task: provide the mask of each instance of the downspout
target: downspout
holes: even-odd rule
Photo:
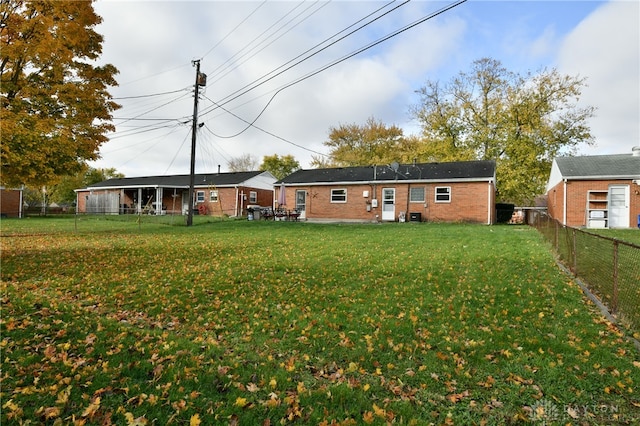
[[[563,225],[567,226],[567,179],[564,179],[563,182]]]
[[[238,190],[238,186],[235,186],[235,193],[236,191],[235,198],[234,216],[234,217],[238,217],[238,199],[239,195]]]
[[[492,223],[492,207],[491,209],[492,203],[491,201],[492,197],[492,192],[491,190],[492,186],[492,182],[490,179],[488,182],[488,223],[486,224],[491,225]]]

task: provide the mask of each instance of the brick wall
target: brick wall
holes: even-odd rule
[[[561,182],[556,185],[547,192],[547,209],[549,215],[562,223],[563,221],[564,195],[564,184],[565,183]]]
[[[247,205],[259,205],[263,207],[271,207],[273,204],[273,191],[248,187],[238,187],[238,189],[234,188],[217,188],[219,197],[217,202],[209,202],[210,192],[214,189],[196,189],[205,191],[205,203],[199,203],[198,205],[203,204],[207,205],[207,214],[215,216],[219,216],[226,215],[230,216],[241,215],[246,215],[246,211]],[[256,201],[251,201],[251,192],[256,192]],[[244,199],[240,199],[244,195]]]
[[[0,211],[2,216],[11,217],[20,217],[20,203],[21,199],[19,190],[5,189],[0,189]]]
[[[306,219],[323,219],[346,220],[373,221],[382,219],[382,193],[384,188],[395,188],[395,220],[401,212],[405,212],[407,222],[411,213],[420,213],[422,221],[463,222],[481,223],[494,222],[494,212],[495,192],[492,184],[485,182],[468,182],[463,183],[429,184],[387,184],[327,185],[286,187],[287,208],[294,208],[296,190],[305,190],[307,194]],[[435,202],[435,187],[451,187],[451,202]],[[424,187],[426,191],[424,202],[409,202],[410,188]],[[331,202],[331,189],[347,189],[347,201],[343,203]],[[378,206],[374,207],[370,204],[373,199],[378,199]],[[368,191],[368,197],[363,196],[364,191]],[[489,216],[489,206],[491,206],[491,215]],[[366,206],[370,206],[369,212]]]
[[[599,181],[586,180],[582,181],[568,181],[566,185],[567,191],[566,204],[567,202],[567,209],[566,226],[581,227],[586,226],[586,206],[588,191],[596,190],[603,191],[608,191],[610,185],[629,185],[630,195],[630,227],[635,227],[637,224],[637,215],[640,214],[640,186],[634,183],[630,180],[609,180]],[[564,183],[561,182],[550,190],[547,194],[548,198],[548,211],[550,216],[562,222],[563,221],[564,195]]]

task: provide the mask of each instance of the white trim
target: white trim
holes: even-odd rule
[[[437,203],[451,203],[452,197],[452,191],[451,186],[435,186],[434,189],[434,202]],[[448,189],[447,194],[449,199],[445,200],[438,200],[438,189],[439,189],[442,188]],[[440,194],[443,195],[445,194]]]
[[[563,219],[562,224],[565,225],[567,224],[567,179],[564,179],[563,182]]]
[[[348,193],[347,188],[331,188],[330,191],[330,203],[333,204],[343,204],[347,203],[348,199]],[[344,201],[335,201],[334,198],[334,191],[344,191]]]
[[[311,182],[293,183],[285,182],[285,186],[289,187],[300,186],[341,186],[346,185],[350,186],[357,185],[388,185],[409,184],[426,184],[441,183],[445,184],[462,182],[466,183],[473,182],[494,182],[495,178],[452,178],[448,179],[441,179],[397,180],[389,180],[385,181],[379,180],[348,181],[326,182]]]

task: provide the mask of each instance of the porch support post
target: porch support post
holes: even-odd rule
[[[156,212],[156,216],[162,214],[163,188],[161,187],[157,187],[156,190],[156,204],[155,208]]]

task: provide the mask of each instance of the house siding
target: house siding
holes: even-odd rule
[[[323,185],[292,185],[286,187],[286,204],[288,208],[294,208],[296,190],[303,190],[307,191],[305,219],[315,220],[382,221],[382,193],[384,188],[395,188],[395,220],[397,221],[400,213],[405,212],[407,222],[411,213],[420,213],[421,221],[451,222],[494,223],[494,211],[495,191],[492,181],[479,181],[477,182],[407,183],[388,182],[390,183],[378,182],[374,184],[342,184],[338,183]],[[435,187],[451,187],[451,201],[444,203],[435,202]],[[424,187],[426,191],[424,202],[409,202],[410,190],[416,187]],[[347,189],[347,201],[343,203],[331,202],[331,189]],[[378,206],[374,207],[370,202],[377,198]],[[368,197],[363,196],[364,192],[368,192]]]
[[[6,189],[2,188],[4,189],[0,189],[0,212],[3,217],[13,217],[15,218],[20,217],[21,213],[21,190]]]
[[[564,221],[565,197],[564,190],[565,186],[564,182],[558,183],[547,192],[548,202],[548,211],[549,215],[568,226],[577,227],[583,227],[587,225],[586,220],[586,206],[588,191],[594,190],[607,191],[610,185],[629,185],[630,189],[630,217],[629,219],[630,227],[635,227],[637,224],[637,215],[640,214],[640,187],[630,179],[628,180],[567,180],[566,185],[566,224]]]

